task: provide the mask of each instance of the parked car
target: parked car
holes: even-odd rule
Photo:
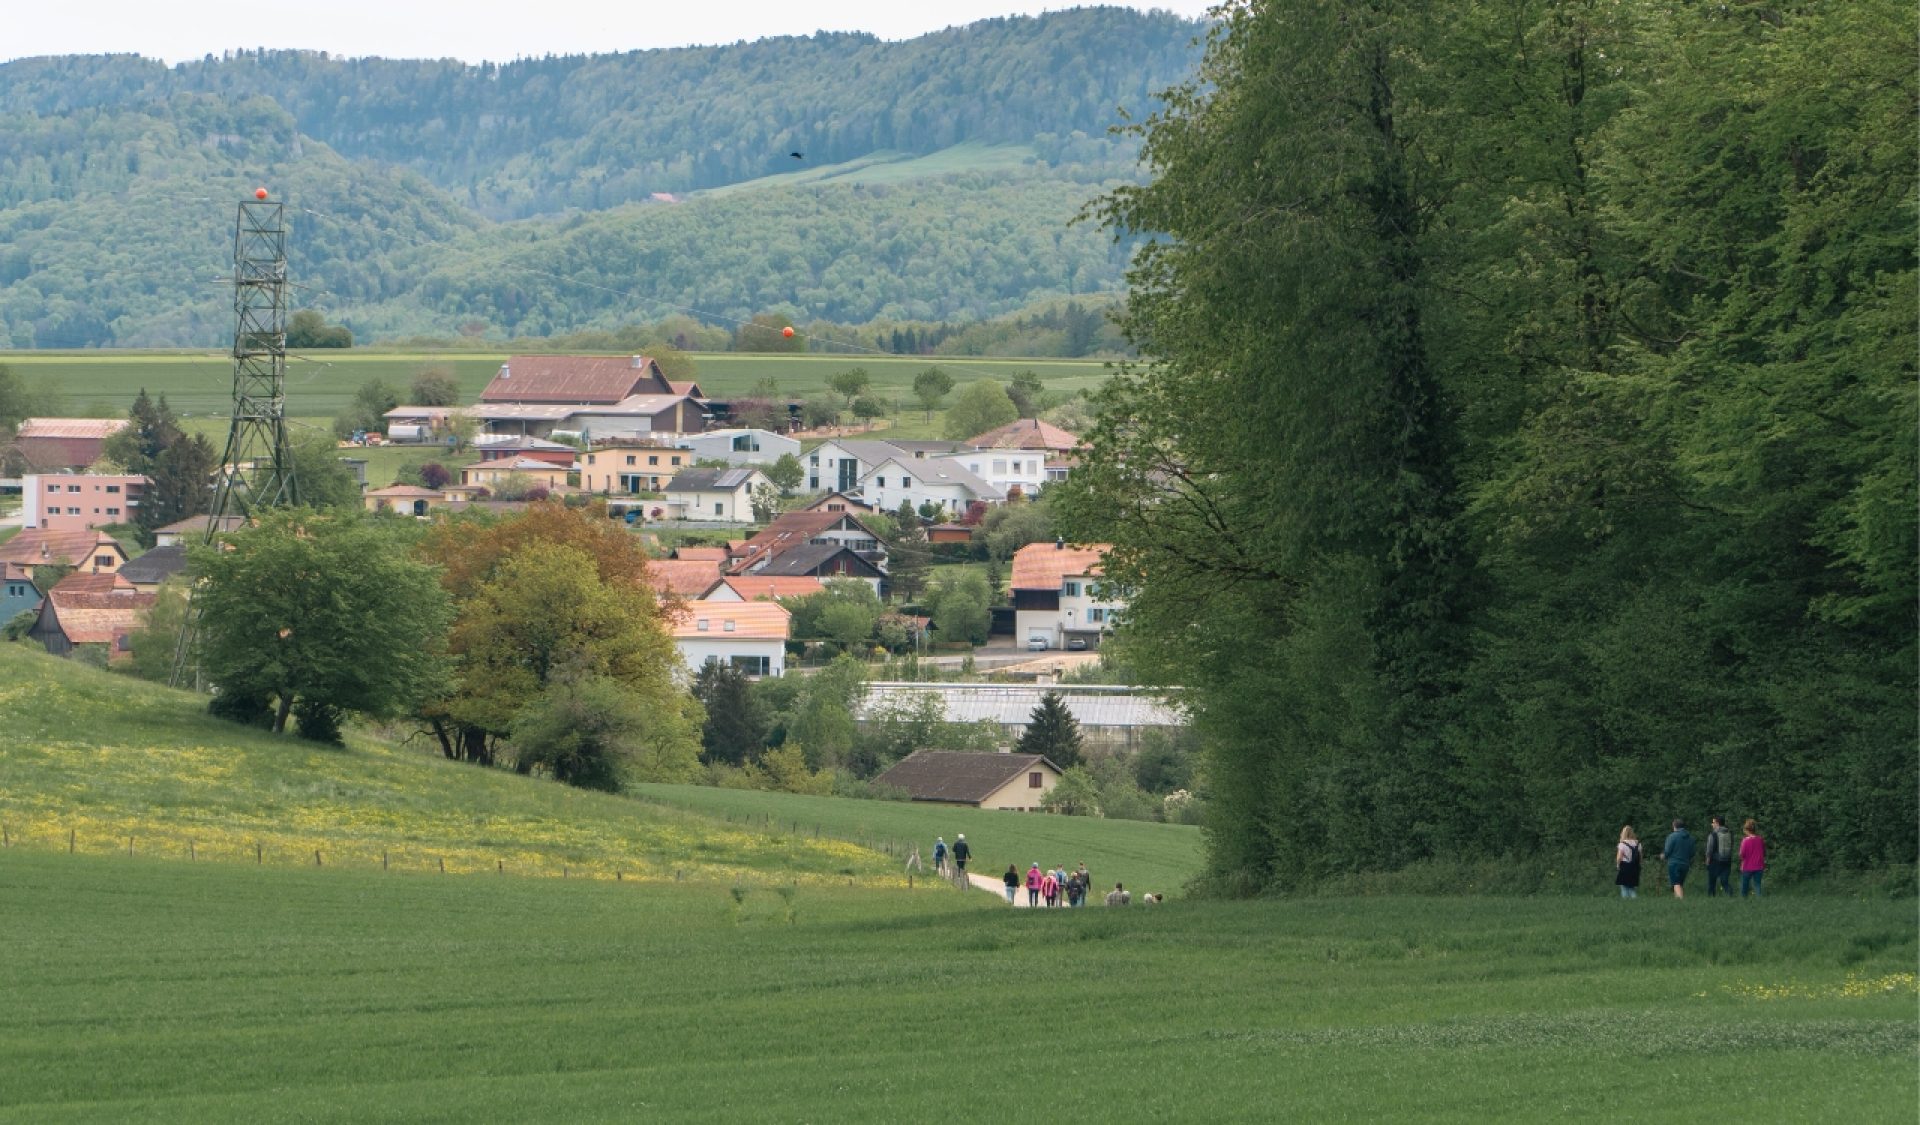
[[[1027,648],[1031,651],[1045,651],[1050,647],[1048,639],[1044,636],[1040,635],[1035,635],[1030,637],[1027,643]]]
[[[1073,637],[1068,640],[1067,648],[1076,651],[1084,650],[1088,648],[1088,641],[1083,637]]]

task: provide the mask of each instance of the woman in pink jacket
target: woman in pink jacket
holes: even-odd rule
[[[1743,824],[1743,838],[1739,847],[1739,856],[1741,872],[1741,895],[1746,898],[1750,890],[1753,896],[1761,897],[1762,881],[1765,865],[1765,840],[1758,832],[1755,820],[1749,817]]]
[[[1056,906],[1059,887],[1057,878],[1053,871],[1049,870],[1042,875],[1040,882],[1040,892],[1047,908],[1052,908]]]
[[[1026,874],[1025,880],[1030,908],[1038,905],[1042,875],[1036,860]]]

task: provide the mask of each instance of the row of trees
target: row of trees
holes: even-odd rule
[[[1465,4],[1272,0],[1230,8],[1197,75],[1139,130],[1154,181],[1110,194],[1099,213],[1115,230],[1153,236],[1133,272],[1125,329],[1148,360],[1107,391],[1087,462],[1067,485],[1068,535],[1116,544],[1107,572],[1130,585],[1128,657],[1160,682],[1181,685],[1210,750],[1210,869],[1231,890],[1294,887],[1339,873],[1491,853],[1523,862],[1602,855],[1623,822],[1757,815],[1786,863],[1801,870],[1910,863],[1920,842],[1913,799],[1916,491],[1914,9],[1890,0],[1738,5],[1486,0]]]

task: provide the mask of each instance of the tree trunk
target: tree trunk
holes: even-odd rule
[[[294,700],[293,695],[289,693],[284,693],[279,696],[279,701],[272,729],[274,733],[284,733]]]

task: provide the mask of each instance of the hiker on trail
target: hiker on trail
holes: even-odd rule
[[[1741,867],[1741,896],[1746,898],[1750,887],[1753,897],[1761,897],[1763,875],[1765,867],[1765,840],[1759,833],[1754,819],[1748,817],[1743,824],[1743,837],[1739,846],[1739,855]]]
[[[1045,902],[1046,907],[1050,909],[1056,907],[1059,891],[1059,883],[1054,871],[1049,870],[1043,874],[1040,883],[1040,893]]]
[[[1728,897],[1732,896],[1729,879],[1732,862],[1737,858],[1738,850],[1731,831],[1722,816],[1716,815],[1710,818],[1711,829],[1706,839],[1705,846],[1709,897],[1716,896],[1717,890],[1725,892]]]
[[[1125,890],[1122,884],[1117,882],[1113,891],[1108,893],[1105,897],[1105,905],[1110,907],[1130,905],[1131,897]]]
[[[1017,890],[1019,886],[1020,880],[1016,865],[1010,864],[1003,878],[1006,899],[1010,906],[1015,904]]]
[[[1640,846],[1632,825],[1624,825],[1621,831],[1616,856],[1616,883],[1619,887],[1621,897],[1627,899],[1637,898],[1637,888],[1640,882],[1641,866]]]
[[[957,836],[951,851],[951,855],[958,872],[958,877],[964,880],[967,863],[971,855],[971,850],[963,832]]]
[[[947,873],[947,859],[948,849],[943,837],[937,837],[933,852],[936,871],[943,876]]]
[[[1676,898],[1684,898],[1684,883],[1694,857],[1696,845],[1694,837],[1687,831],[1684,819],[1674,819],[1673,830],[1663,843],[1662,854],[1666,861],[1671,885]]]
[[[1028,907],[1034,907],[1038,905],[1039,895],[1042,875],[1037,861],[1034,861],[1026,874],[1025,880],[1028,896]]]

